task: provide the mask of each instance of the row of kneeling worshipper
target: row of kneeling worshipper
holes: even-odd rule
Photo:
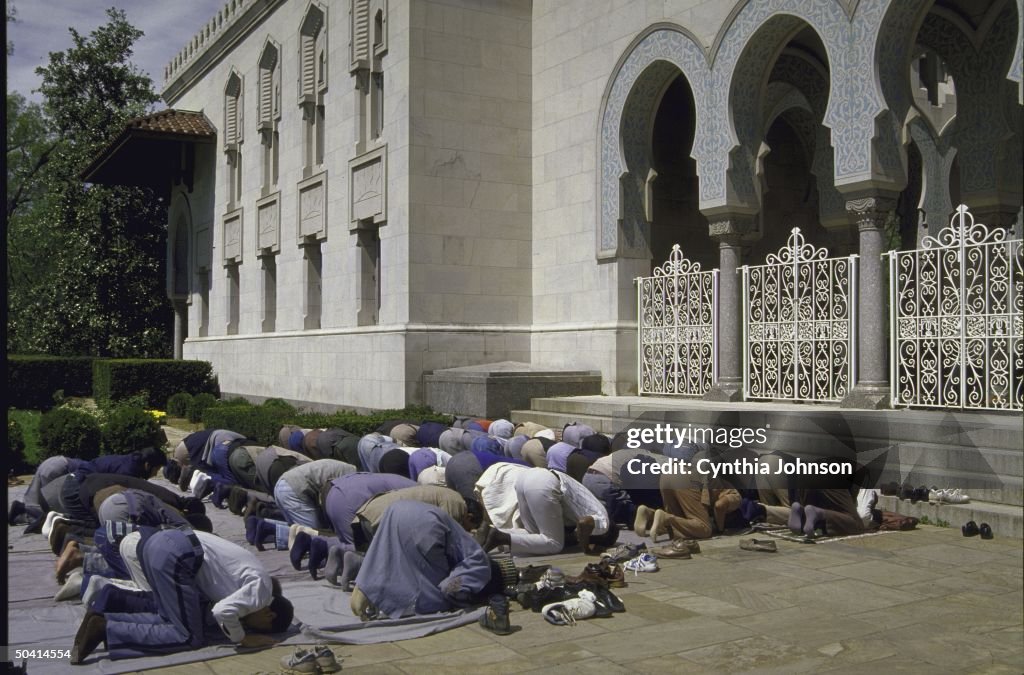
[[[155,450],[87,462],[51,457],[39,467],[22,501],[12,505],[9,520],[46,535],[55,554],[59,597],[81,597],[88,610],[75,638],[72,661],[80,664],[103,643],[110,658],[192,649],[207,644],[206,619],[211,616],[227,638],[246,646],[270,645],[291,623],[294,609],[253,552],[213,534],[204,501],[242,517],[238,530],[254,548],[287,550],[293,566],[344,590],[353,613],[365,620],[427,614],[486,604],[480,624],[498,634],[509,633],[508,596],[559,624],[623,608],[607,587],[624,584],[622,570],[655,571],[655,549],[633,546],[614,548],[623,527],[655,541],[665,534],[676,541],[659,554],[671,559],[698,539],[738,530],[760,520],[787,526],[805,535],[858,533],[877,524],[870,491],[847,487],[806,491],[770,475],[753,487],[697,475],[660,475],[635,471],[636,463],[658,463],[669,457],[720,461],[720,450],[702,445],[631,449],[576,422],[556,431],[531,423],[460,419],[454,425],[396,420],[360,437],[339,429],[281,429],[281,445],[262,447],[229,430],[202,430],[185,437],[169,459]],[[575,545],[588,554],[608,554],[575,578],[542,567],[517,568],[512,559],[487,554],[505,545],[513,556],[551,555]],[[162,466],[165,477],[190,496],[184,496],[149,480]]]

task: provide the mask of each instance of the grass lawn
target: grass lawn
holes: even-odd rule
[[[40,443],[38,430],[42,412],[34,410],[26,410],[10,409],[8,413],[9,419],[18,423],[23,432],[25,444],[25,460],[34,465],[38,464],[43,456],[43,450]]]
[[[184,418],[168,417],[166,421],[166,426],[170,426],[179,429],[191,432],[202,430],[204,428],[203,423],[199,422],[195,423],[191,422]]]

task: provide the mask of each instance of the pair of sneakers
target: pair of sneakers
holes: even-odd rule
[[[319,643],[311,647],[298,647],[290,654],[281,659],[281,664],[286,673],[334,673],[342,670],[332,650],[323,643]]]
[[[952,489],[938,489],[933,487],[929,492],[929,501],[933,503],[965,504],[970,502],[970,497],[958,488]]]
[[[627,571],[633,571],[635,576],[642,572],[646,573],[658,571],[660,569],[657,560],[657,556],[649,552],[645,552],[634,558],[626,562],[623,566]]]

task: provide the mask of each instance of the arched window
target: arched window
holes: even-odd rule
[[[257,117],[257,128],[260,134],[263,148],[262,177],[262,191],[264,196],[277,189],[279,170],[279,142],[278,125],[281,118],[280,95],[280,50],[276,42],[268,38],[258,63],[259,78],[258,83]]]
[[[325,113],[323,96],[328,84],[328,72],[326,30],[326,8],[315,2],[310,4],[300,25],[299,56],[299,104],[302,109],[304,129],[303,156],[304,174],[308,176],[323,164],[325,133]]]
[[[241,197],[242,178],[241,163],[241,145],[243,138],[242,126],[243,122],[243,109],[242,100],[243,84],[241,76],[236,71],[232,70],[224,90],[224,149],[226,160],[228,193],[227,191],[228,210],[233,210]]]

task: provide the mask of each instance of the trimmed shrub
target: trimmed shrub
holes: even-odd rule
[[[298,409],[296,407],[284,400],[279,398],[269,398],[262,402],[261,407],[270,410],[276,410],[290,415],[294,415],[298,413]]]
[[[9,419],[8,424],[8,443],[7,462],[9,475],[20,475],[31,471],[31,467],[27,462],[25,454],[26,444],[23,430],[20,424],[15,419]]]
[[[44,452],[39,439],[39,425],[43,413],[35,410],[12,409],[8,409],[8,420],[17,424],[24,444],[23,456],[27,465],[31,467],[38,465],[43,456]]]
[[[20,408],[27,409],[49,410],[57,405],[54,398],[56,392],[62,391],[62,398],[71,396],[86,397],[91,395],[93,386],[93,370],[94,362],[99,360],[92,357],[61,357],[26,355],[8,355],[7,361],[8,375],[8,400],[15,401]]]
[[[262,445],[276,444],[279,429],[292,418],[288,414],[272,407],[268,409],[261,406],[243,405],[225,405],[221,404],[206,408],[201,418],[206,429],[227,429],[243,435]]]
[[[98,403],[109,401],[118,402],[132,396],[145,394],[144,408],[157,408],[165,404],[172,395],[179,392],[219,394],[219,390],[210,362],[161,359],[110,359],[95,362],[93,374],[93,394]]]
[[[125,405],[114,408],[109,414],[102,430],[103,447],[107,454],[127,454],[148,447],[163,449],[167,442],[166,434],[154,417],[140,407]]]
[[[410,407],[403,410],[384,410],[365,415],[347,411],[332,413],[290,413],[274,405],[268,407],[264,405],[258,406],[236,406],[218,405],[207,409],[201,419],[206,429],[227,429],[244,435],[263,445],[269,445],[278,443],[278,432],[282,426],[292,424],[305,428],[342,428],[354,434],[363,435],[372,431],[386,420],[399,418],[426,421],[437,421],[448,425],[453,421],[451,416],[438,414],[425,407]]]
[[[215,406],[218,402],[216,397],[208,393],[201,393],[194,396],[187,409],[187,418],[191,423],[200,422],[203,418],[203,412],[210,407]]]
[[[99,423],[93,415],[79,409],[68,407],[62,407],[51,410],[43,415],[40,421],[39,433],[45,456],[41,459],[60,455],[84,459],[93,459],[99,455],[101,442],[101,431]]]
[[[166,407],[166,411],[171,417],[183,418],[187,415],[188,407],[192,403],[193,397],[190,393],[184,392],[178,392],[167,399]]]

